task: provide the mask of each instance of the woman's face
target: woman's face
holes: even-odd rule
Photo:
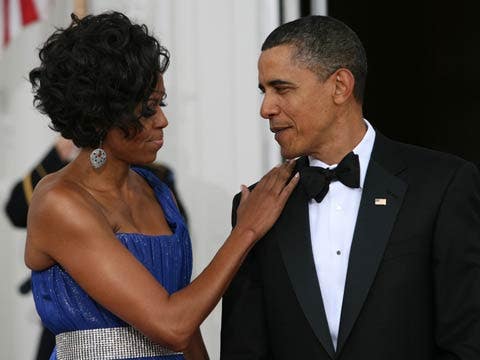
[[[131,164],[147,164],[155,161],[158,150],[163,146],[163,129],[168,125],[168,121],[163,112],[162,107],[164,105],[163,101],[165,97],[165,89],[162,76],[160,76],[156,89],[149,98],[148,102],[148,106],[156,111],[153,115],[147,118],[143,117],[140,120],[144,128],[133,137],[127,138],[122,130],[118,128],[110,129],[103,142],[103,147],[109,157],[113,157]],[[141,104],[138,104],[136,112],[140,114]]]

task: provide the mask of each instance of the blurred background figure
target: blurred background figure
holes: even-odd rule
[[[15,227],[26,228],[28,207],[32,196],[33,190],[39,181],[46,175],[62,168],[78,154],[78,148],[69,140],[60,137],[48,152],[33,169],[29,172],[19,181],[15,184],[11,192],[5,208],[5,212],[8,218]],[[41,325],[41,331],[40,340],[37,347],[37,353],[35,358],[38,360],[48,360],[55,344],[55,337],[48,329]],[[19,287],[19,291],[23,296],[31,293],[31,281],[29,276]]]
[[[14,186],[6,205],[5,211],[12,224],[17,227],[25,228],[27,223],[27,213],[33,190],[38,182],[46,175],[60,169],[64,166],[76,156],[78,152],[78,148],[69,140],[60,137],[51,148],[48,152],[33,169],[24,176],[24,178],[17,182]]]

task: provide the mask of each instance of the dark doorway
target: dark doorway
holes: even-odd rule
[[[377,0],[330,0],[328,4],[329,15],[344,21],[358,34],[365,46],[369,62],[364,114],[382,133],[394,139],[456,154],[476,163],[480,164],[480,150],[477,144],[477,123],[480,119],[480,29],[474,20],[475,12],[472,0],[465,1],[424,0],[393,2]]]

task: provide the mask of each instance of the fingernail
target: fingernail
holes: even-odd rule
[[[298,171],[294,176],[296,178],[298,178],[300,176]]]

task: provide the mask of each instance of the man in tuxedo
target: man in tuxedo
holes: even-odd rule
[[[299,359],[378,360],[480,360],[480,177],[474,165],[454,156],[392,141],[379,133],[362,115],[362,105],[367,66],[365,51],[356,34],[344,24],[330,17],[311,16],[282,25],[271,33],[263,44],[259,62],[259,86],[264,94],[260,115],[268,120],[284,158],[297,160],[300,181],[274,227],[252,249],[223,298],[221,360]],[[239,200],[238,194],[234,200],[233,223]],[[408,102],[401,102],[402,109],[407,115]],[[416,84],[412,78],[412,92]]]

